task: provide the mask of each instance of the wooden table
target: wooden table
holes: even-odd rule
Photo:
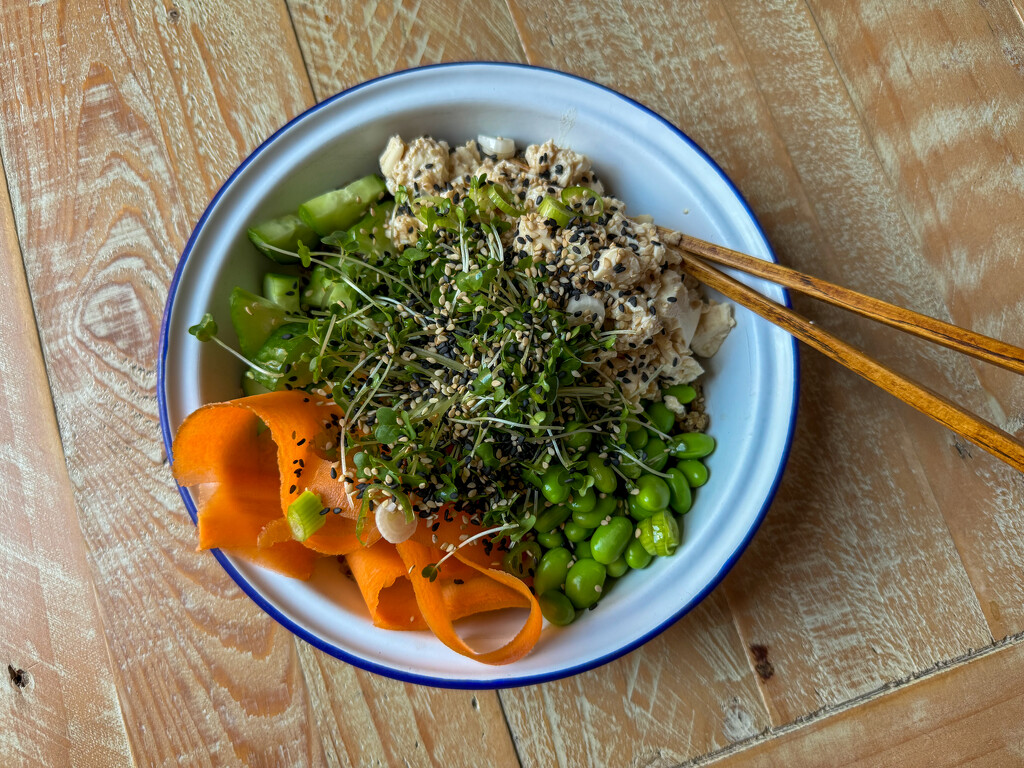
[[[673,628],[629,656],[588,674],[526,689],[474,693],[413,687],[360,671],[298,641],[255,608],[208,555],[194,552],[194,533],[167,469],[156,416],[155,371],[158,328],[171,275],[189,231],[227,174],[266,136],[316,101],[377,74],[424,63],[462,59],[523,61],[582,74],[642,100],[685,130],[721,164],[746,195],[784,264],[1024,345],[1024,32],[1019,0],[938,3],[847,0],[603,2],[600,18],[583,2],[504,0],[341,3],[304,0],[4,1],[0,13],[0,149],[7,187],[0,186],[0,661],[9,664],[0,707],[0,765],[593,766],[1024,765],[1024,482],[1020,475],[831,363],[804,353],[802,399],[793,453],[779,494],[752,546],[720,587]],[[799,311],[1019,435],[1024,427],[1024,380],[797,298]]]

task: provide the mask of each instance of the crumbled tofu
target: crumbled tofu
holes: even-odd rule
[[[528,259],[526,266],[551,274],[557,289],[548,295],[548,302],[565,308],[570,326],[590,323],[615,335],[613,348],[593,353],[605,375],[617,378],[627,399],[660,398],[664,386],[692,382],[704,372],[694,356],[713,356],[734,324],[730,306],[706,302],[696,281],[679,273],[678,237],[669,232],[662,237],[649,217],[627,217],[623,202],[605,195],[587,157],[548,141],[513,156],[485,152],[474,140],[452,150],[443,142],[421,137],[407,144],[393,136],[381,158],[381,168],[392,193],[403,184],[412,197],[427,194],[459,199],[469,193],[473,179],[483,174],[488,181],[505,186],[514,205],[525,211],[501,237],[508,264]],[[559,199],[563,190],[571,186],[588,186],[603,202],[603,213],[598,220],[575,219],[566,227],[551,225],[535,211],[547,195]],[[398,244],[409,245],[417,241],[423,226],[407,207],[399,208],[388,226],[388,233]]]
[[[707,309],[702,315],[690,345],[694,353],[705,358],[713,356],[718,350],[731,329],[735,326],[735,321],[732,316],[732,305],[710,301]]]

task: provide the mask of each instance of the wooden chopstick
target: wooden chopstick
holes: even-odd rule
[[[772,262],[768,262],[694,237],[659,229],[669,242],[678,239],[680,248],[694,253],[708,260],[776,283],[868,318],[1024,375],[1024,349],[886,302]]]
[[[683,270],[701,282],[785,330],[799,340],[875,384],[936,421],[959,434],[1018,470],[1024,472],[1024,446],[1011,435],[998,427],[963,409],[944,397],[898,373],[817,326],[802,316],[705,263],[695,255],[680,249]]]

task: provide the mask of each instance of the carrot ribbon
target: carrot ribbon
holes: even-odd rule
[[[542,622],[538,603],[525,583],[495,566],[489,545],[477,540],[459,549],[443,566],[435,582],[421,575],[424,568],[445,556],[440,545],[453,548],[482,530],[463,516],[444,509],[442,518],[429,526],[422,522],[411,540],[396,545],[385,542],[370,521],[360,537],[356,534],[357,512],[328,452],[339,443],[342,427],[341,412],[330,400],[297,390],[272,392],[201,407],[182,422],[172,446],[174,476],[181,485],[214,484],[214,491],[201,502],[198,517],[199,549],[222,548],[294,578],[309,579],[318,557],[344,555],[376,627],[399,630],[431,630],[445,645],[459,653],[487,664],[508,664],[528,654],[539,638]],[[472,614],[511,607],[529,608],[530,613],[522,629],[505,646],[489,652],[474,652],[456,633],[453,622]],[[304,542],[294,541],[285,514],[289,504],[307,489],[319,495],[325,507],[338,511],[326,514],[325,525]],[[268,428],[262,432],[257,428],[261,421]]]

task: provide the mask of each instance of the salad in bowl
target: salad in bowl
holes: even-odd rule
[[[673,229],[771,259],[755,220],[721,171],[673,126],[621,95],[566,74],[515,65],[458,64],[407,71],[362,84],[302,114],[252,153],[215,197],[190,238],[171,287],[160,344],[158,398],[168,456],[200,539],[247,595],[276,620],[323,651],[370,670],[413,682],[460,687],[502,687],[563,677],[604,663],[650,639],[690,609],[722,578],[757,528],[778,482],[792,431],[796,389],[795,345],[787,335],[680,274]],[[782,289],[742,277],[779,301]]]
[[[439,139],[392,136],[380,156],[380,174],[361,177],[247,230],[253,246],[274,264],[263,277],[262,296],[236,286],[227,307],[246,368],[240,387],[248,397],[202,408],[183,422],[174,445],[176,477],[184,484],[216,486],[198,514],[201,547],[224,547],[287,575],[308,579],[318,556],[340,556],[356,580],[376,627],[397,630],[431,629],[450,649],[489,664],[519,660],[540,637],[539,614],[552,625],[565,626],[596,605],[618,579],[674,552],[681,542],[679,520],[710,476],[702,460],[715,450],[699,396],[700,358],[713,356],[734,324],[729,305],[705,300],[696,281],[680,275],[671,233],[660,234],[650,219],[633,219],[605,189],[585,156],[547,141],[518,151],[513,140],[483,136],[454,147]],[[455,618],[514,606],[530,608],[525,629],[497,650],[475,651],[454,632]],[[201,341],[216,340],[216,322],[209,313],[189,331]]]

